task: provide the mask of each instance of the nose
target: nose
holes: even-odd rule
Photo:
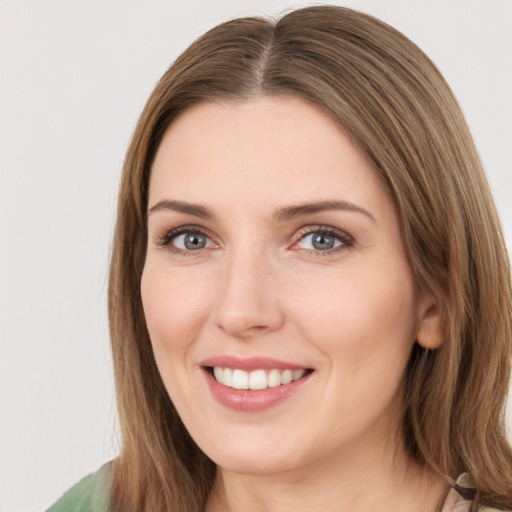
[[[268,258],[263,254],[251,254],[251,251],[240,251],[225,259],[223,271],[219,277],[219,287],[217,292],[213,315],[215,324],[228,335],[241,339],[247,339],[257,336],[261,336],[280,329],[284,321],[284,317],[278,295],[277,282],[277,273]]]

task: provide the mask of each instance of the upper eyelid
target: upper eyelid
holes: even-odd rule
[[[205,235],[209,237],[215,237],[215,235],[208,229],[204,227],[193,224],[188,224],[186,225],[178,226],[170,228],[159,230],[158,233],[161,233],[161,236],[166,236],[171,234],[175,234],[177,235],[185,233],[200,233]]]
[[[349,239],[354,242],[354,237],[346,231],[332,226],[318,224],[318,225],[305,226],[297,231],[299,235],[299,239],[310,234],[319,232],[337,235],[342,238]]]

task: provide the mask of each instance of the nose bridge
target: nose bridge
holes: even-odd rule
[[[275,274],[272,261],[264,247],[257,247],[253,243],[239,245],[230,249],[225,259],[216,299],[215,320],[218,326],[227,333],[235,337],[244,338],[278,329],[282,322],[282,313],[280,309],[274,280]]]

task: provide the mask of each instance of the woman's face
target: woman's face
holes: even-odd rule
[[[152,168],[149,192],[147,255],[141,285],[144,310],[157,364],[168,393],[188,430],[201,449],[222,468],[239,472],[265,474],[307,468],[316,463],[326,468],[366,453],[373,458],[391,447],[388,439],[397,430],[402,406],[402,379],[413,343],[431,328],[431,303],[416,296],[394,206],[372,168],[342,130],[322,111],[297,98],[260,97],[245,101],[203,103],[188,110],[169,127],[161,143]]]

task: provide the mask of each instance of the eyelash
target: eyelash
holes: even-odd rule
[[[313,234],[331,237],[340,242],[340,245],[331,249],[326,250],[310,249],[301,249],[308,255],[323,257],[339,253],[354,247],[355,241],[353,237],[347,233],[341,230],[328,226],[309,226],[299,231],[299,237],[294,243],[295,246],[308,236]]]
[[[183,250],[173,246],[172,242],[179,236],[185,234],[206,236],[210,241],[212,238],[204,229],[193,226],[182,226],[177,228],[172,229],[166,232],[158,239],[157,243],[159,247],[165,248],[169,251],[174,254],[185,255],[185,256],[194,255],[195,252],[200,252],[200,250],[195,251],[191,251]]]
[[[297,251],[302,250],[305,254],[315,256],[326,256],[338,253],[349,249],[353,247],[355,243],[354,238],[344,231],[327,226],[309,226],[299,230],[298,235],[293,244],[293,247],[310,235],[316,234],[331,237],[340,242],[339,246],[327,250],[309,249],[292,249]],[[212,238],[205,229],[195,226],[183,226],[169,230],[164,233],[157,241],[159,247],[165,248],[172,253],[182,255],[189,256],[201,251],[201,248],[195,251],[189,250],[185,250],[174,247],[172,243],[178,236],[185,234],[206,236],[210,241]]]

